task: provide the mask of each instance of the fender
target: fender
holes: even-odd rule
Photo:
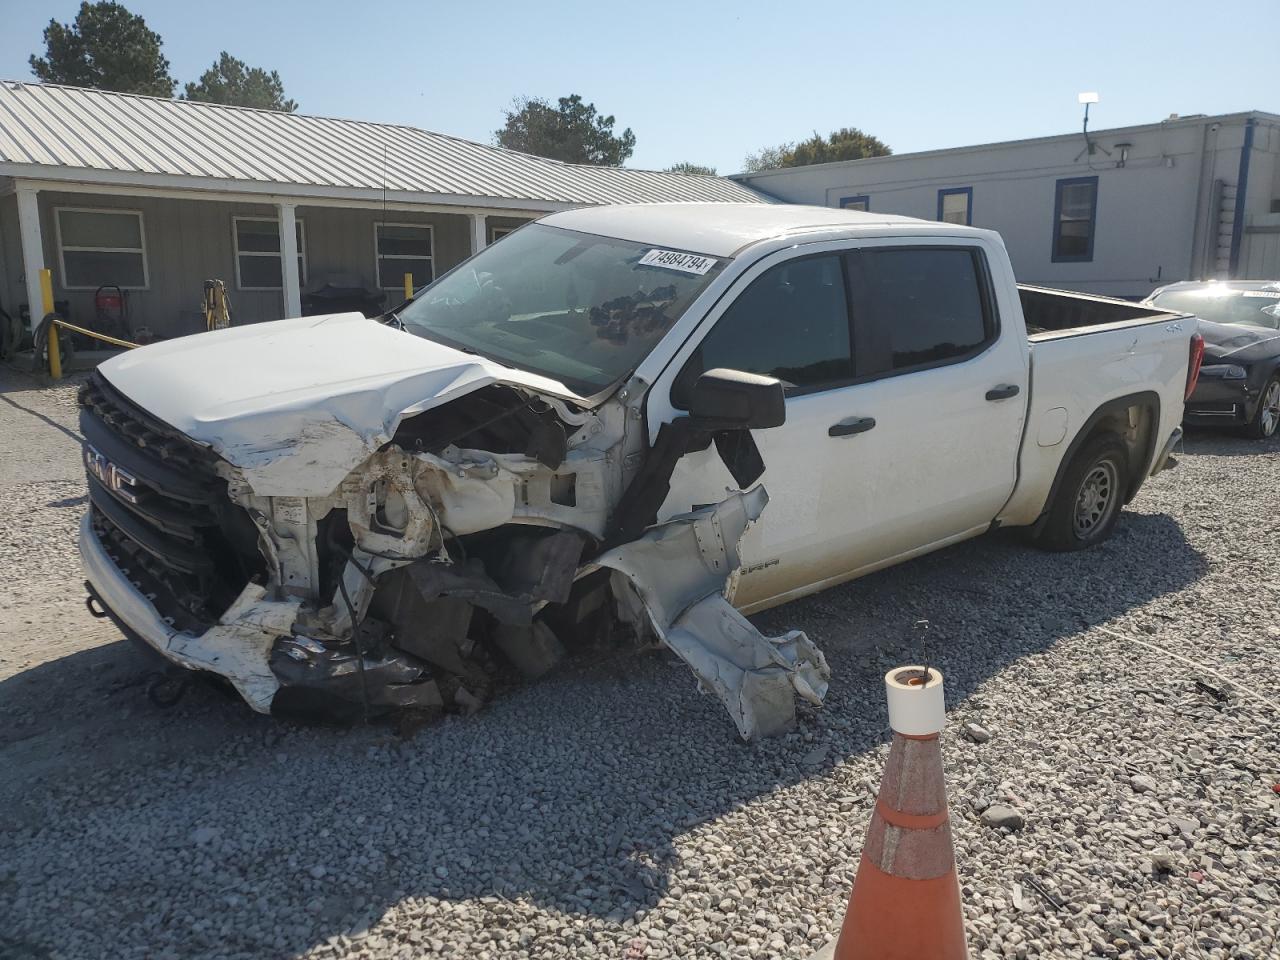
[[[1161,411],[1160,395],[1154,391],[1142,391],[1109,400],[1098,407],[1075,435],[1060,462],[1040,516],[1030,528],[1033,534],[1038,534],[1047,520],[1051,506],[1055,501],[1067,468],[1083,445],[1092,435],[1098,425],[1105,417],[1133,406],[1143,406],[1149,408],[1153,415],[1153,427],[1146,442],[1146,448],[1140,462],[1144,469],[1134,471],[1124,501],[1126,505],[1135,497],[1145,479],[1155,450]]]

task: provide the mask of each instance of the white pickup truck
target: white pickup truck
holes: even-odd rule
[[[679,204],[596,208],[555,214],[505,237],[377,321],[354,314],[299,318],[202,334],[143,348],[104,363],[80,393],[91,504],[80,535],[91,609],[178,667],[225,677],[254,709],[370,713],[401,707],[474,708],[504,673],[541,674],[571,646],[602,637],[667,644],[726,706],[743,737],[775,733],[793,724],[796,695],[819,704],[830,676],[824,657],[801,632],[765,638],[742,616],[1001,526],[1028,526],[1044,547],[1072,550],[1102,541],[1144,479],[1167,465],[1202,348],[1193,318],[1125,303],[1017,286],[1001,238],[988,231],[892,216],[783,205]]]

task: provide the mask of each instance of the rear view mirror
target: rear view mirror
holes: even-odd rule
[[[775,378],[739,371],[720,368],[704,372],[694,383],[688,406],[688,415],[696,428],[710,432],[729,430],[761,429],[781,426],[785,421],[785,402],[782,384]]]

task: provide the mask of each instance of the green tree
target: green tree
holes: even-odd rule
[[[715,167],[706,166],[690,162],[681,162],[665,168],[665,172],[686,174],[693,175],[705,175],[714,176],[717,172]]]
[[[879,139],[856,128],[842,128],[823,138],[815,131],[811,138],[797,144],[792,151],[789,166],[795,166],[851,160],[890,155],[892,150]]]
[[[82,2],[75,20],[69,25],[51,19],[44,31],[45,57],[32,56],[28,60],[34,75],[42,81],[114,91],[168,97],[173,95],[175,82],[169,74],[169,63],[161,53],[162,37],[148,28],[144,19],[115,2]]]
[[[893,151],[880,140],[855,128],[840,128],[824,138],[816,132],[809,138],[798,143],[791,142],[763,149],[744,158],[744,166],[747,172],[759,172],[765,170],[890,155]]]
[[[746,156],[743,162],[744,172],[753,173],[792,165],[785,162],[790,155],[795,145],[793,141],[773,147],[766,147]]]
[[[285,98],[283,84],[278,72],[249,67],[246,63],[222,51],[217,61],[194,82],[186,83],[182,99],[272,110],[293,113],[297,108],[297,102]]]
[[[619,166],[633,154],[636,138],[629,127],[616,137],[613,132],[616,117],[600,115],[593,103],[584,103],[580,95],[575,94],[568,97],[561,97],[555,107],[544,99],[524,97],[516,98],[505,114],[505,125],[494,134],[496,144],[506,148],[565,162],[606,166]]]

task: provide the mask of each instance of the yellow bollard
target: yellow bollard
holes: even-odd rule
[[[62,376],[59,337],[59,329],[56,323],[50,321],[47,336],[48,352],[50,372],[53,379],[59,380]],[[40,282],[42,297],[42,307],[41,320],[54,312],[54,303],[52,285],[52,272],[48,268],[40,270]]]
[[[413,273],[404,273],[404,293],[406,301],[412,299],[414,291],[413,280]]]

